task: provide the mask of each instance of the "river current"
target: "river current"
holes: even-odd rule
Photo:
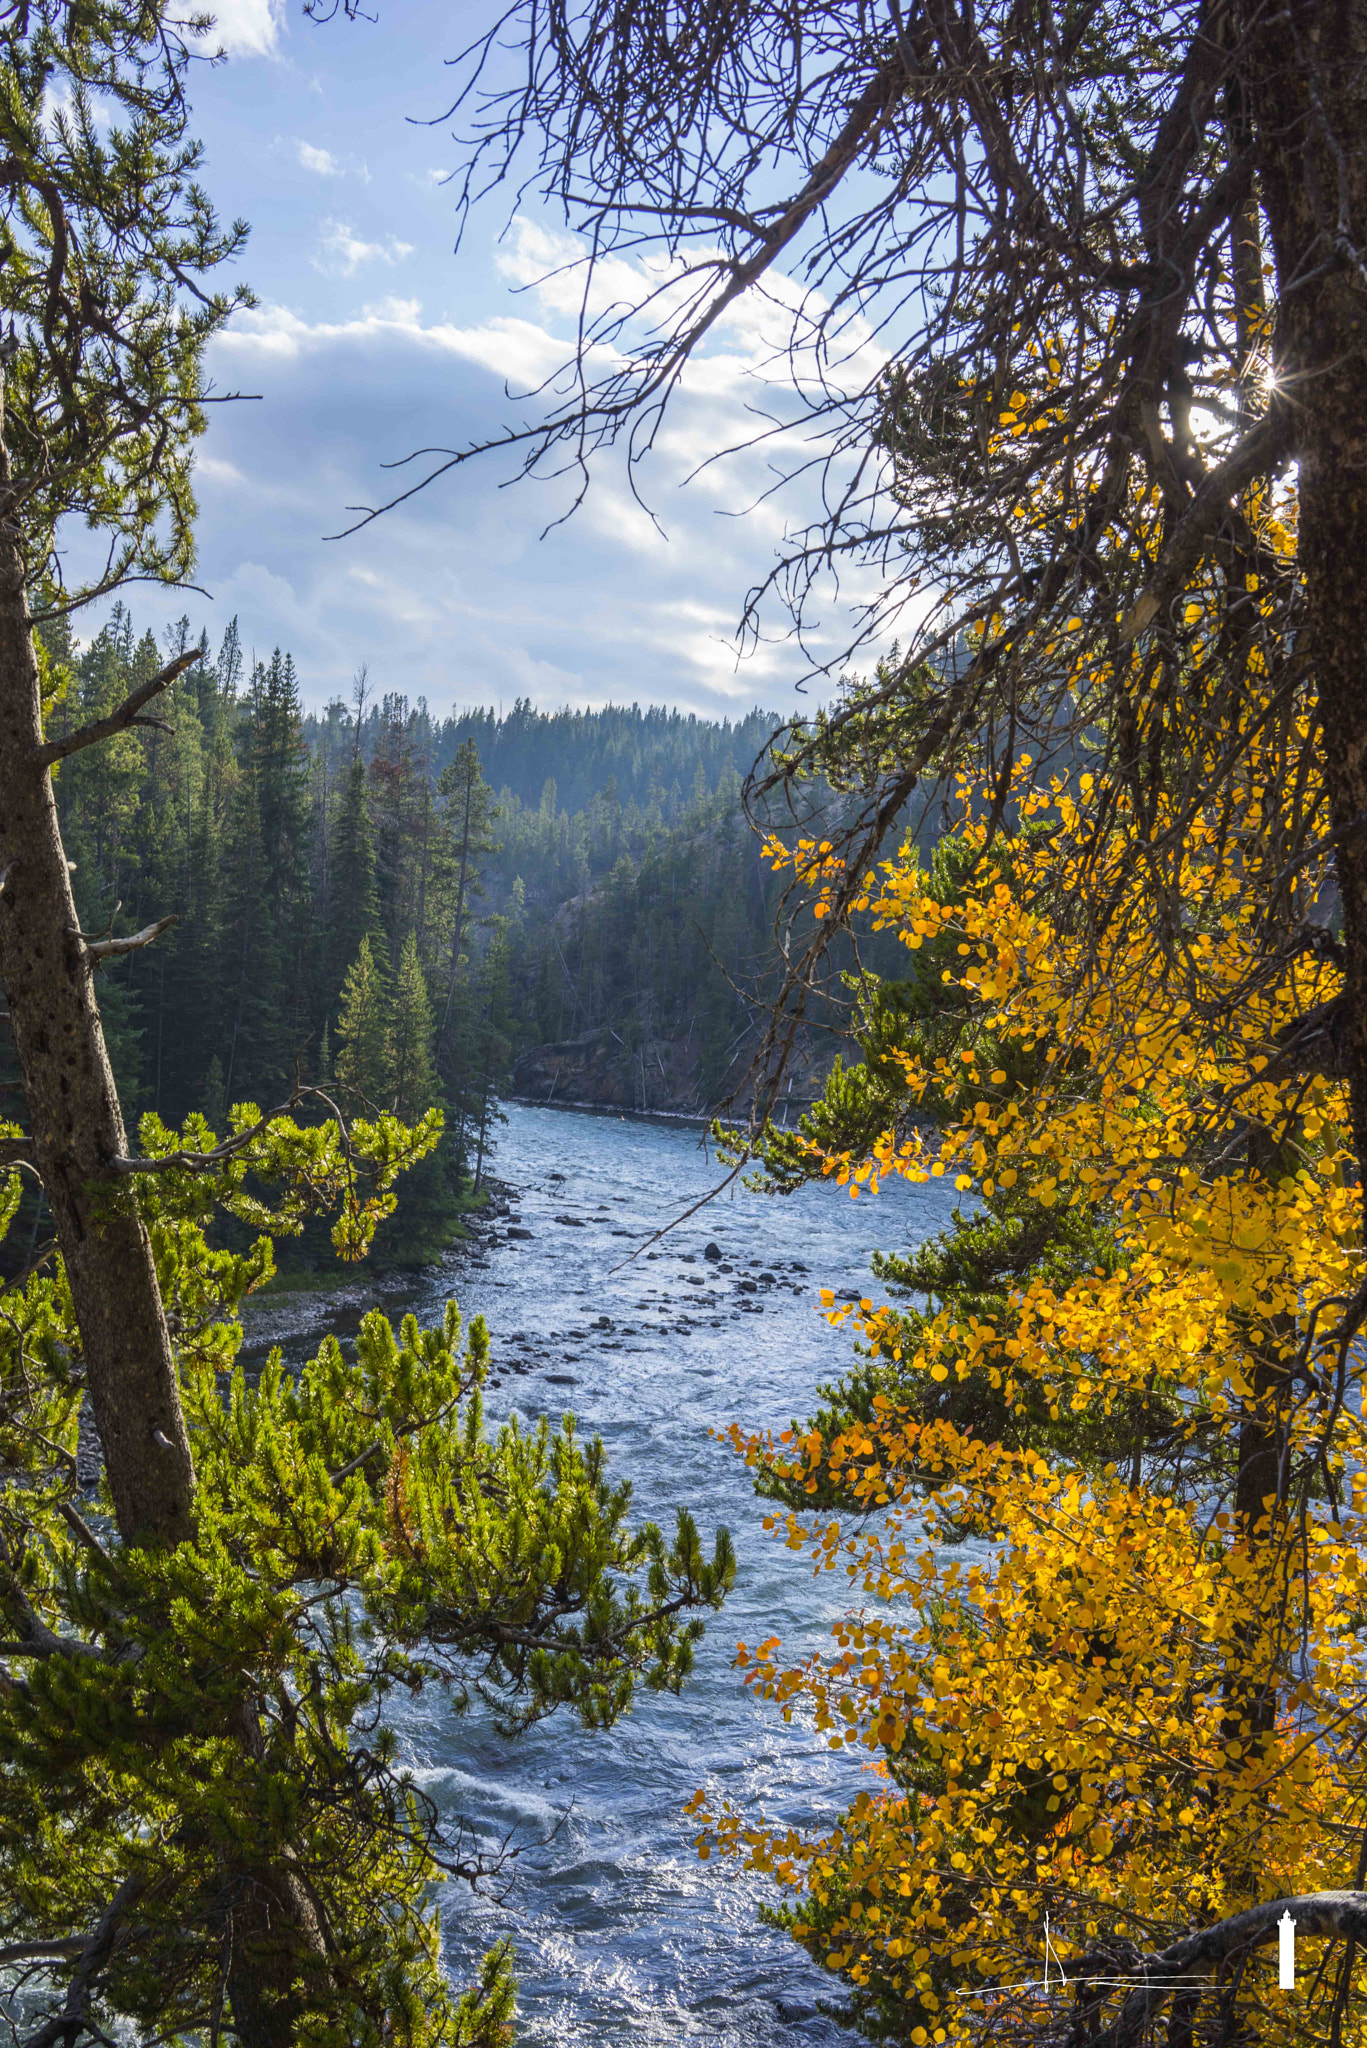
[[[731,1529],[738,1556],[737,1586],[700,1645],[694,1672],[679,1699],[645,1694],[610,1733],[589,1735],[561,1713],[515,1741],[502,1740],[478,1711],[454,1719],[431,1691],[399,1716],[404,1749],[419,1779],[449,1817],[521,1846],[512,1886],[500,1901],[451,1884],[441,1905],[449,1965],[456,1983],[470,1982],[484,1950],[511,1934],[519,1980],[519,2042],[540,2048],[644,2044],[846,2044],[852,2038],[816,2008],[839,1999],[840,1987],[757,1917],[767,1887],[697,1858],[683,1804],[703,1784],[757,1813],[804,1825],[828,1823],[861,1787],[860,1763],[746,1694],[733,1667],[736,1642],[778,1634],[790,1659],[822,1644],[846,1597],[843,1573],[814,1579],[809,1562],[768,1535],[744,1465],[708,1431],[780,1425],[812,1412],[816,1382],[844,1370],[850,1342],[820,1316],[818,1289],[865,1293],[871,1249],[912,1246],[945,1225],[951,1198],[943,1184],[894,1184],[857,1202],[830,1186],[776,1200],[734,1187],[633,1260],[630,1254],[725,1177],[691,1128],[578,1111],[509,1106],[495,1169],[518,1193],[494,1244],[454,1256],[384,1308],[435,1323],[449,1294],[490,1324],[493,1365],[485,1403],[491,1430],[509,1414],[574,1413],[583,1434],[603,1436],[613,1476],[632,1480],[634,1521],[653,1517],[671,1537],[677,1505],[693,1510],[707,1551],[719,1523]],[[709,1240],[721,1247],[727,1274],[702,1256]]]

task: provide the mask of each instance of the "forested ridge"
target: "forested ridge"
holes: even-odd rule
[[[628,1051],[677,1032],[694,1033],[699,1100],[716,1091],[739,1044],[751,1038],[765,980],[777,887],[741,811],[741,780],[774,727],[758,712],[731,725],[637,706],[584,712],[461,710],[442,718],[359,677],[354,699],[307,712],[291,655],[252,656],[235,618],[215,648],[184,619],[162,647],[122,606],[79,648],[64,627],[48,628],[44,647],[58,686],[53,738],[106,715],[170,658],[193,657],[164,694],[156,726],[126,731],[62,764],[54,783],[82,931],[118,940],[172,918],[155,947],[113,955],[100,969],[101,1014],[126,1117],[151,1109],[173,1124],[200,1108],[216,1130],[233,1101],[275,1105],[301,1080],[412,1115],[440,1103],[448,1125],[437,1155],[404,1182],[398,1218],[380,1229],[378,1256],[402,1242],[411,1258],[439,1249],[494,1146],[495,1101],[524,1047],[603,1031]],[[33,1244],[40,1220],[30,1195],[11,1244]]]

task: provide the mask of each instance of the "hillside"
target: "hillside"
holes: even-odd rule
[[[59,627],[48,634],[48,659],[64,678],[53,733],[99,718],[176,652],[197,657],[164,697],[164,720],[64,762],[54,782],[82,930],[123,936],[167,916],[176,920],[155,945],[101,967],[101,1008],[126,1122],[150,1110],[173,1126],[197,1109],[221,1132],[234,1102],[280,1103],[298,1082],[326,1085],[358,1109],[443,1107],[448,1130],[440,1155],[406,1184],[400,1216],[381,1230],[378,1253],[427,1254],[444,1239],[495,1148],[500,1094],[699,1114],[718,1107],[744,1078],[777,962],[772,929],[780,892],[741,806],[742,780],[776,723],[758,710],[731,724],[638,705],[546,714],[521,701],[505,716],[474,707],[440,720],[395,692],[305,713],[302,679],[285,651],[249,665],[235,619],[215,652],[187,619],[162,647],[121,607],[87,646],[76,648]],[[0,1038],[0,1086],[15,1086],[13,1052]],[[37,1241],[41,1219],[27,1211],[13,1242]]]

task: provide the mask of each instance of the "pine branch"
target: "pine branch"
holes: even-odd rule
[[[278,1119],[292,1114],[303,1100],[319,1099],[331,1110],[345,1139],[347,1124],[331,1096],[317,1087],[298,1085],[288,1100],[266,1112],[251,1126],[206,1152],[180,1151],[148,1157],[115,1156],[110,1162],[113,1169],[123,1174],[154,1173],[179,1168],[195,1171],[210,1171],[238,1155]]]

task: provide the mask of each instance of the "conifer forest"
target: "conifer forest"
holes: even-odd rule
[[[250,658],[234,619],[214,650],[183,621],[162,647],[122,605],[79,652],[64,629],[45,636],[47,657],[71,677],[48,728],[56,736],[103,717],[171,659],[195,657],[160,698],[166,731],[127,732],[73,759],[54,784],[80,928],[121,938],[171,917],[155,947],[111,957],[99,984],[103,1031],[125,1116],[148,1109],[174,1124],[199,1109],[217,1129],[230,1102],[282,1102],[300,1079],[409,1119],[440,1103],[446,1129],[433,1157],[405,1182],[373,1255],[421,1263],[448,1242],[496,1150],[497,1105],[526,1046],[611,1033],[628,1054],[649,1039],[692,1030],[700,1107],[719,1099],[740,1038],[755,1038],[777,888],[741,812],[741,785],[775,723],[758,712],[732,726],[654,709],[544,714],[519,701],[505,719],[480,708],[439,718],[360,677],[351,696],[306,713],[289,653]],[[9,1247],[38,1241],[39,1196],[27,1190]],[[3,1083],[21,1087],[11,1054]],[[312,1235],[295,1253],[320,1257]]]
[[[0,0],[0,2025],[18,2048],[504,2048],[1367,2048],[1367,0],[481,0],[447,11],[350,0]]]

